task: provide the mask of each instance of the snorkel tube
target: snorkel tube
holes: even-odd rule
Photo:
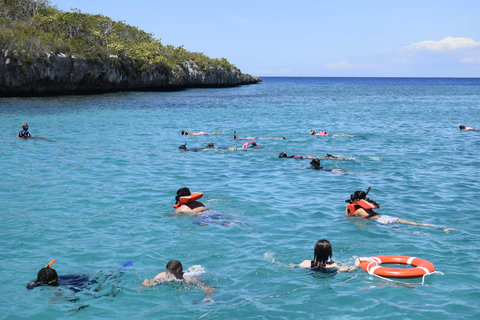
[[[55,259],[53,259],[44,267],[46,268],[50,267],[55,263]]]

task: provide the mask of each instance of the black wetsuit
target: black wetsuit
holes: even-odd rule
[[[89,276],[82,274],[69,274],[65,275],[58,275],[58,286],[66,287],[74,292],[78,292],[85,289],[94,284],[98,282],[94,280],[90,280]],[[35,281],[33,281],[27,285],[27,289],[32,289],[36,287],[41,286]]]
[[[29,138],[31,137],[30,133],[26,130],[25,129],[21,131],[20,131],[18,135],[18,137],[23,138]]]

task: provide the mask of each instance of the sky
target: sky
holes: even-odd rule
[[[73,8],[92,14],[101,14],[151,33],[165,45],[184,46],[188,51],[201,52],[212,58],[225,58],[243,72],[256,76],[359,77],[480,77],[480,0],[362,0],[300,0],[296,1],[272,0],[177,0],[173,1],[151,0],[50,0],[51,4],[64,11],[69,11]]]

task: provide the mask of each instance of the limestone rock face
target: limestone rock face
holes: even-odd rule
[[[134,90],[150,90],[154,91],[173,90],[196,87],[224,87],[258,83],[263,79],[246,74],[234,69],[225,70],[221,67],[212,67],[208,66],[202,70],[192,61],[186,61],[168,71],[157,69],[139,71],[134,69],[133,64],[120,63],[117,57],[111,57],[102,62],[96,62],[63,55],[50,55],[46,58],[35,60],[31,63],[27,64],[19,62],[14,62],[7,58],[5,53],[0,52],[0,96],[28,96],[74,94],[82,94]]]

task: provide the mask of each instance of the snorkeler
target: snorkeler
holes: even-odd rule
[[[316,132],[316,129],[314,129],[310,131],[310,135],[324,136],[339,137],[361,137],[356,135],[340,134],[328,134],[326,130],[322,131]],[[366,137],[362,137],[363,139],[364,138]]]
[[[460,130],[473,131],[477,131],[477,129],[471,127],[467,127],[463,125],[461,125],[459,126]]]
[[[314,158],[310,163],[310,164],[313,168],[313,169],[317,170],[321,170],[328,171],[334,173],[340,173],[344,172],[340,169],[329,169],[325,168],[320,165],[320,159],[316,158]]]
[[[284,158],[301,159],[312,159],[315,157],[309,156],[302,156],[298,155],[288,156],[285,152],[281,152],[283,153],[280,153],[279,158]]]
[[[288,140],[284,137],[280,138],[266,138],[250,137],[239,137],[236,135],[236,131],[234,131],[234,134],[233,139],[242,140],[240,139],[247,140],[259,139],[266,140]]]
[[[338,264],[331,260],[332,256],[332,248],[331,243],[327,240],[318,240],[314,248],[314,255],[313,260],[306,260],[299,264],[298,267],[308,268],[316,270],[327,270],[325,269],[336,270],[342,272],[350,272],[354,271],[359,268],[355,266],[339,266]]]
[[[26,139],[30,138],[34,138],[33,137],[28,131],[28,125],[27,123],[23,123],[22,126],[23,131],[20,131],[17,137],[20,138]]]
[[[327,153],[322,160],[346,160],[346,158],[341,156],[335,156]]]
[[[182,130],[181,133],[183,135],[202,135],[217,134],[224,133],[222,132],[209,132],[211,133],[206,132],[202,132],[194,133],[196,132],[189,133],[187,128],[187,130]]]
[[[187,146],[186,142],[184,145],[180,145],[178,149],[186,151],[191,151],[195,152],[202,151],[211,151],[220,150],[231,151],[242,150],[235,147],[216,147],[215,148],[214,143],[208,143],[205,148],[201,148],[187,149],[186,144]]]
[[[189,215],[195,218],[192,223],[203,226],[210,224],[229,226],[236,224],[241,225],[244,224],[236,221],[231,221],[230,218],[219,212],[211,210],[205,206],[202,202],[198,201],[205,193],[191,193],[189,189],[185,187],[179,189],[175,198],[176,202],[174,206],[175,210],[174,214],[170,215],[163,215],[165,216],[172,217],[181,213]]]
[[[62,275],[58,276],[56,270],[50,267],[55,262],[54,258],[52,261],[43,268],[38,271],[36,280],[29,282],[26,289],[32,289],[36,287],[44,285],[51,286],[66,286],[76,292],[88,287],[90,285],[97,283],[95,280],[90,280],[88,276],[84,275],[78,275],[74,274]]]
[[[400,223],[411,225],[425,226],[432,227],[439,227],[443,229],[448,233],[449,231],[455,229],[436,225],[419,222],[410,221],[396,217],[385,215],[380,215],[376,213],[373,209],[380,209],[380,205],[376,202],[371,199],[366,197],[372,187],[368,187],[367,192],[361,190],[355,191],[355,193],[350,195],[350,199],[345,201],[348,203],[345,213],[346,216],[351,216],[360,218],[365,219],[373,220],[383,225],[389,224]]]
[[[191,273],[192,277],[184,272],[183,271],[183,266],[180,261],[176,260],[172,260],[167,263],[164,273],[163,271],[151,279],[145,279],[141,286],[144,287],[149,287],[167,282],[171,282],[175,281],[191,285],[199,286],[204,292],[205,296],[201,302],[215,302],[210,297],[214,294],[215,288],[207,286],[196,277],[194,276],[203,274],[204,268],[200,266],[194,266],[191,268],[189,270],[195,267],[195,271]]]
[[[260,146],[254,141],[249,141],[251,142],[247,142],[242,145],[242,149],[246,149],[250,147]]]

